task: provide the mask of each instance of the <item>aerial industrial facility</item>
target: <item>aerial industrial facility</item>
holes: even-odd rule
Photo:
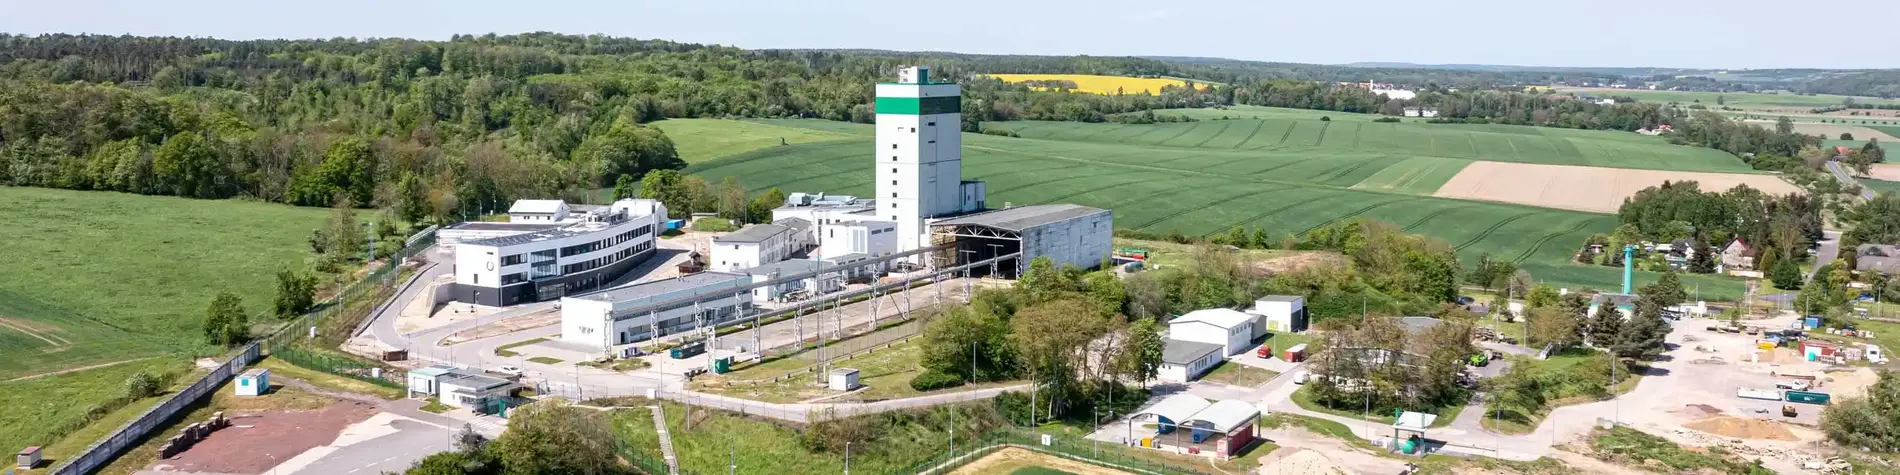
[[[792,193],[783,206],[773,210],[772,223],[755,224],[712,240],[707,272],[563,299],[563,340],[604,349],[665,335],[735,323],[756,305],[819,297],[839,291],[847,281],[865,281],[896,270],[935,269],[994,260],[996,277],[1014,278],[1036,257],[1049,257],[1055,264],[1094,268],[1109,256],[1112,245],[1112,213],[1108,210],[1069,204],[1040,204],[989,210],[984,182],[962,178],[961,91],[955,83],[931,81],[928,67],[903,68],[896,82],[876,85],[876,146],[868,162],[874,169],[875,195],[867,198],[821,193]],[[985,276],[991,267],[969,270]]]

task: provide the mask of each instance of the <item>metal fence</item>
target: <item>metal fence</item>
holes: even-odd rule
[[[906,468],[884,473],[895,474],[924,474],[931,475],[947,473],[1005,448],[1017,448],[1127,472],[1145,475],[1198,474],[1222,474],[1211,466],[1178,462],[1155,456],[1158,452],[1072,436],[1040,433],[1032,429],[1015,427],[1000,427],[973,438],[959,437],[954,445]],[[670,474],[668,466],[659,456],[623,442],[616,445],[616,454],[647,474]],[[746,471],[758,472],[758,467],[734,467],[723,467],[713,473]],[[852,471],[857,473],[884,475],[860,468]],[[698,473],[682,468],[676,473],[686,475]],[[646,405],[651,401],[631,401],[632,405]]]
[[[207,395],[256,360],[260,354],[260,345],[254,342],[243,349],[238,355],[148,410],[75,456],[67,459],[50,471],[50,475],[80,475],[94,471],[136,445],[153,431],[183,412],[195,401]]]
[[[435,244],[437,227],[432,226],[407,238],[405,246],[393,253],[386,264],[372,270],[359,279],[341,287],[333,297],[324,302],[318,302],[321,306],[299,317],[265,338],[273,349],[289,346],[317,338],[333,343],[339,343],[354,333],[362,322],[379,310],[381,305],[388,305],[387,298],[402,275],[400,263],[419,254]]]

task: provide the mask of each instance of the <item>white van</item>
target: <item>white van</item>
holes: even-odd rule
[[[1865,346],[1865,356],[1866,360],[1875,364],[1884,364],[1887,362],[1881,349],[1878,345],[1869,344]]]

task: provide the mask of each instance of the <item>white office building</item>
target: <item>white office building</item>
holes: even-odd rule
[[[561,302],[562,322],[561,340],[593,348],[606,349],[647,339],[656,335],[663,336],[705,327],[723,326],[739,322],[739,316],[753,309],[752,298],[743,288],[753,283],[753,277],[746,274],[709,271],[643,283],[580,296],[563,298]],[[651,307],[687,297],[705,299],[695,303],[676,303],[660,308]]]
[[[790,258],[797,250],[794,241],[796,237],[793,228],[775,224],[753,224],[732,233],[712,239],[710,249],[710,269],[715,270],[733,272]]]
[[[661,202],[645,199],[628,199],[573,215],[565,203],[553,206],[540,199],[511,208],[511,220],[520,219],[522,223],[465,223],[464,229],[505,234],[497,237],[463,240],[453,245],[456,278],[452,298],[456,301],[493,307],[547,300],[604,287],[654,254],[657,232],[663,226],[668,211]],[[532,231],[520,232],[520,226],[535,226]]]

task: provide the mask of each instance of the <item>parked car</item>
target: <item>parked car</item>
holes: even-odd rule
[[[514,376],[519,376],[523,375],[523,371],[520,367],[509,365],[504,365],[496,368],[495,371],[498,373]]]
[[[1310,377],[1309,373],[1302,371],[1294,374],[1293,379],[1294,384],[1298,384],[1303,385],[1308,381]]]

